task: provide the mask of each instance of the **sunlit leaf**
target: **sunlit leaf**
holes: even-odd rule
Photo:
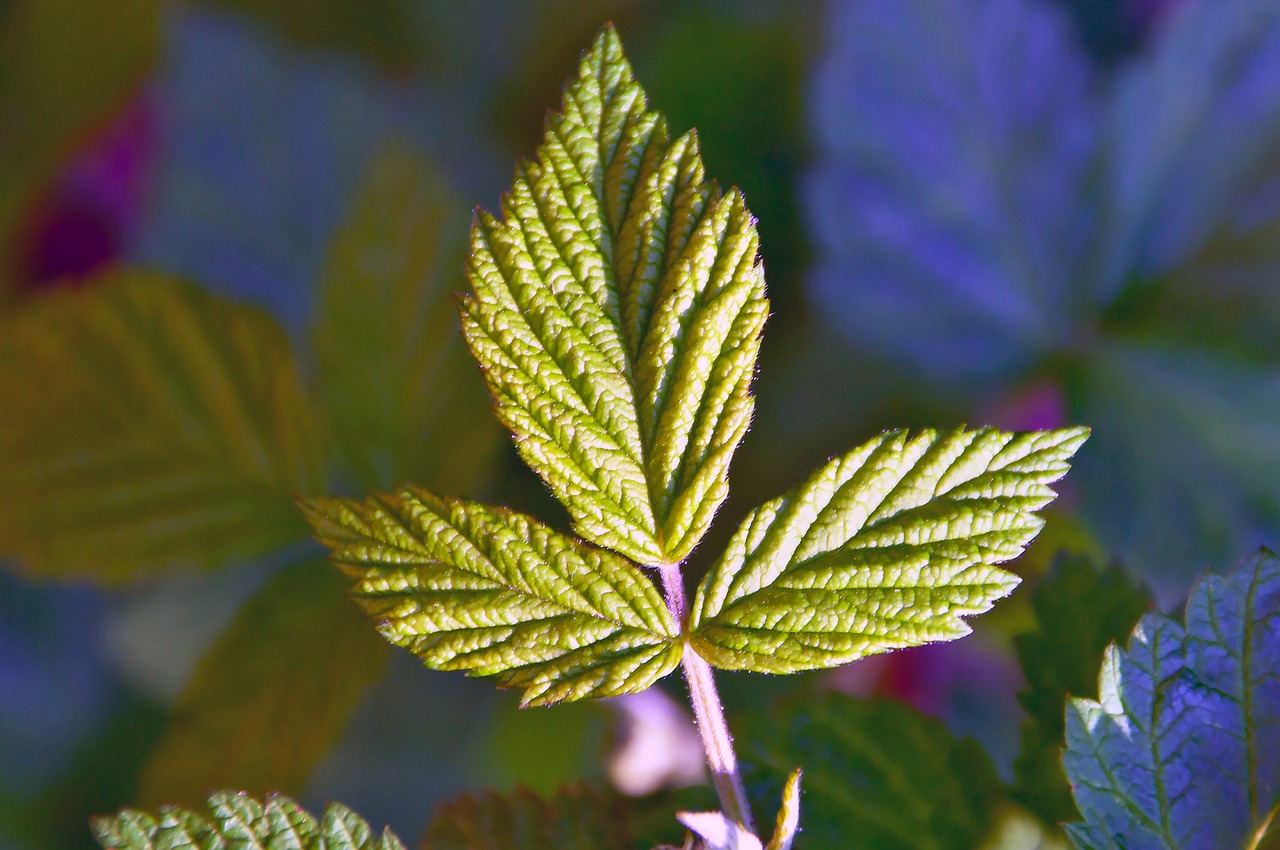
[[[1085,428],[1006,434],[992,429],[886,433],[825,466],[801,486],[751,512],[698,589],[689,623],[694,647],[715,666],[779,673],[834,666],[880,651],[961,637],[970,631],[961,617],[983,612],[1017,585],[1017,577],[994,566],[1017,556],[1044,524],[1036,512],[1055,497],[1049,485],[1068,471],[1068,461],[1088,435]]]
[[[1145,615],[1134,629],[1125,650],[1113,645],[1107,650],[1098,681],[1099,700],[1071,699],[1067,703],[1065,765],[1084,822],[1067,825],[1076,846],[1099,850],[1141,847],[1168,850],[1253,847],[1256,835],[1280,805],[1280,560],[1265,550],[1244,563],[1230,577],[1208,574],[1193,589],[1186,608],[1185,626],[1158,613]]]
[[[681,655],[677,626],[652,582],[638,568],[614,554],[566,537],[527,517],[499,508],[443,499],[414,487],[372,497],[363,503],[341,500],[315,500],[304,503],[317,537],[333,551],[333,561],[356,581],[355,595],[389,641],[409,649],[432,668],[497,677],[501,686],[524,688],[522,703],[529,705],[642,691],[675,667]]]
[[[57,294],[3,319],[0,338],[0,500],[0,550],[19,556],[26,569],[40,576],[80,576],[110,583],[183,566],[215,567],[235,558],[257,554],[304,537],[305,530],[291,502],[294,492],[316,490],[323,470],[312,416],[284,332],[267,316],[165,277],[124,271],[110,275],[83,291]]]
[[[254,848],[261,850],[405,850],[400,840],[387,829],[380,836],[372,831],[365,820],[338,803],[330,803],[318,820],[287,797],[271,794],[262,803],[246,795],[223,790],[208,797],[208,812],[169,806],[162,807],[158,818],[134,809],[123,809],[115,815],[94,818],[92,825],[95,838],[104,850],[222,850],[229,847]]]
[[[1027,685],[1018,697],[1028,717],[1022,728],[1020,752],[1015,762],[1014,796],[1050,826],[1078,817],[1060,761],[1065,731],[1063,707],[1068,696],[1089,696],[1096,693],[1096,673],[1107,645],[1126,636],[1139,617],[1150,609],[1151,599],[1145,588],[1135,585],[1117,564],[1100,571],[1088,558],[1060,554],[1036,590],[1031,603],[1035,616],[1036,630],[1016,637],[1016,646]]]
[[[334,239],[324,277],[313,337],[320,366],[318,384],[328,404],[329,417],[349,467],[365,486],[386,488],[406,479],[421,482],[445,492],[465,492],[474,487],[490,458],[499,434],[479,374],[459,334],[454,291],[463,288],[466,211],[427,167],[403,148],[390,147],[375,159],[351,214]]]
[[[761,790],[763,799],[776,802],[784,779],[798,764],[804,767],[804,792],[800,831],[793,842],[795,850],[865,847],[881,850],[975,850],[994,826],[1001,795],[999,778],[984,751],[971,739],[956,741],[941,723],[896,702],[858,700],[836,693],[794,702],[781,710],[751,716],[740,737],[749,786]]]
[[[649,110],[612,27],[605,28],[565,91],[562,111],[551,115],[536,161],[522,162],[499,219],[481,212],[473,225],[469,270],[474,292],[464,303],[464,330],[523,457],[568,508],[580,535],[647,565],[680,561],[695,547],[727,493],[728,463],[749,422],[753,402],[748,392],[767,308],[753,220],[738,192],[723,194],[705,179],[693,133],[671,140],[663,116]]]
[[[138,795],[140,802],[199,805],[210,787],[234,787],[255,793],[271,791],[302,793],[314,765],[325,756],[368,686],[381,674],[388,648],[356,605],[344,596],[349,583],[326,563],[307,562],[281,572],[250,600],[200,662],[173,709],[169,727],[148,761]]]

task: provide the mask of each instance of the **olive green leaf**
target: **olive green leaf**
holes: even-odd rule
[[[532,705],[642,691],[674,668],[681,656],[677,625],[651,581],[632,564],[614,554],[560,534],[527,517],[508,510],[441,498],[411,486],[393,494],[375,495],[362,503],[344,500],[312,500],[302,503],[319,540],[331,549],[333,562],[357,582],[353,593],[390,642],[409,649],[431,668],[497,677],[501,686],[524,688],[522,704]]]
[[[0,551],[18,556],[31,573],[46,577],[82,577],[110,583],[184,566],[213,567],[302,539],[306,530],[293,505],[293,493],[317,490],[324,470],[317,431],[284,331],[268,316],[164,276],[125,271],[108,275],[80,291],[54,294],[0,320],[0,498]]]
[[[498,404],[498,416],[514,433],[521,455],[569,510],[580,535],[646,565],[675,562],[684,559],[702,537],[727,493],[727,467],[750,421],[754,401],[748,392],[767,308],[754,221],[736,190],[724,195],[705,178],[694,133],[671,140],[664,117],[648,108],[612,27],[605,27],[565,90],[561,112],[550,115],[536,160],[521,163],[499,219],[482,211],[473,222],[469,273],[474,293],[464,300],[463,329]]]
[[[650,848],[662,840],[671,840],[682,832],[670,816],[676,802],[673,795],[664,793],[637,799],[583,785],[567,786],[546,798],[522,789],[506,795],[490,791],[451,800],[438,809],[423,841],[423,850],[633,850]]]
[[[491,417],[489,400],[460,335],[454,291],[463,287],[466,216],[436,175],[408,150],[392,146],[380,152],[372,163],[350,215],[334,237],[322,280],[318,311],[312,335],[319,367],[318,386],[347,469],[367,488],[387,488],[408,479],[427,483],[446,492],[465,492],[474,487],[493,456],[501,430]]]
[[[961,637],[970,631],[961,617],[985,611],[1018,584],[1017,576],[993,566],[1017,556],[1044,524],[1036,512],[1056,496],[1048,485],[1066,473],[1069,459],[1088,436],[1085,428],[1007,434],[993,429],[886,433],[825,466],[801,486],[751,512],[696,592],[690,626],[694,648],[715,666],[778,673],[836,666],[876,652]]]
[[[172,806],[162,806],[158,819],[138,810],[124,809],[115,815],[92,818],[93,835],[104,850],[222,850],[226,848],[258,848],[262,850],[404,850],[403,843],[389,830],[375,834],[364,819],[340,804],[330,803],[320,820],[300,808],[296,802],[284,796],[270,794],[262,803],[242,793],[223,791],[208,796],[208,814]]]
[[[197,804],[205,799],[209,787],[233,787],[257,793],[267,790],[301,794],[315,764],[325,756],[369,685],[381,674],[388,648],[356,605],[346,598],[347,579],[326,564],[310,561],[288,568],[273,578],[237,613],[236,617],[201,660],[174,707],[168,727],[143,771],[137,801]]]

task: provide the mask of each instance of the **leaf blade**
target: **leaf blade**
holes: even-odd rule
[[[272,794],[259,801],[241,793],[223,791],[211,794],[200,812],[175,806],[161,806],[159,819],[134,809],[123,809],[113,815],[96,817],[91,820],[94,837],[105,850],[173,850],[184,847],[194,850],[225,850],[229,847],[256,848],[263,850],[404,850],[402,842],[388,829],[377,835],[364,819],[337,803],[328,805],[319,822],[289,797]]]
[[[1015,587],[1017,578],[993,565],[1017,556],[1044,523],[1035,513],[1055,496],[1048,485],[1066,473],[1068,460],[1087,436],[1087,429],[1010,434],[988,429],[943,433],[890,431],[828,464],[801,486],[753,511],[739,528],[722,557],[702,581],[693,601],[690,629],[695,648],[716,666],[780,673],[834,666],[874,652],[967,635],[962,616],[980,613]]]
[[[693,134],[670,141],[664,117],[649,110],[612,27],[605,27],[565,90],[562,111],[551,115],[536,161],[524,162],[502,207],[502,219],[481,213],[473,224],[469,273],[474,291],[463,303],[463,331],[523,457],[569,509],[579,535],[648,565],[682,561],[701,538],[727,492],[727,467],[751,417],[749,386],[767,308],[753,220],[738,192],[722,195],[705,177]]]
[[[531,705],[640,691],[674,668],[679,659],[678,628],[652,582],[631,563],[609,552],[561,535],[521,514],[468,502],[442,499],[417,488],[409,487],[359,503],[341,500],[314,500],[303,503],[318,538],[332,550],[334,563],[356,580],[355,596],[390,642],[409,649],[429,667],[498,677],[500,686],[524,688],[522,704]]]
[[[340,448],[359,481],[371,488],[386,488],[404,480],[426,481],[446,492],[465,492],[475,486],[496,449],[499,432],[460,336],[454,298],[455,272],[463,259],[463,221],[452,221],[456,202],[441,179],[409,151],[390,144],[373,159],[354,207],[332,241],[312,333],[320,372],[319,383]]]
[[[1140,844],[1157,847],[1244,846],[1255,836],[1280,799],[1280,705],[1280,560],[1265,549],[1228,576],[1208,574],[1194,587],[1187,605],[1186,627],[1160,614],[1146,614],[1133,630],[1126,649],[1110,646],[1099,675],[1099,700],[1072,698],[1066,706],[1067,748],[1062,758],[1084,821],[1067,827],[1077,844],[1107,848]]]
[[[22,557],[31,573],[52,577],[85,577],[112,583],[188,565],[210,568],[295,541],[306,534],[291,505],[294,492],[318,490],[324,467],[318,430],[285,334],[266,314],[221,299],[165,276],[124,271],[109,274],[84,291],[53,295],[6,319],[0,339],[0,395],[11,413],[0,426],[0,548]]]
[[[170,724],[143,771],[137,798],[144,804],[166,802],[198,806],[210,787],[236,787],[252,793],[304,791],[313,766],[326,754],[369,685],[381,674],[387,655],[385,643],[375,633],[360,610],[344,596],[348,581],[326,564],[312,561],[291,567],[274,577],[244,606],[200,662],[174,706]]]

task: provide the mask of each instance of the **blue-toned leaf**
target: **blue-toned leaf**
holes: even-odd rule
[[[1196,585],[1187,604],[1185,626],[1157,613],[1142,617],[1124,649],[1109,647],[1099,678],[1099,700],[1071,699],[1067,707],[1067,748],[1063,760],[1084,822],[1067,827],[1077,846],[1099,850],[1250,848],[1280,802],[1280,560],[1265,550],[1244,563],[1229,577],[1209,574]]]
[[[1076,306],[1089,302],[1089,282],[1078,274],[1092,214],[1082,193],[1097,148],[1088,67],[1073,43],[1073,29],[1063,10],[1040,0],[937,0],[933,2],[872,1],[834,3],[827,28],[827,50],[816,71],[810,109],[818,151],[805,191],[808,218],[818,250],[812,279],[815,295],[853,340],[940,375],[975,375],[1017,364],[1055,344],[1066,333]]]
[[[1216,2],[1187,3],[1174,12],[1148,55],[1129,65],[1118,81],[1107,112],[1108,152],[1101,279],[1114,288],[1135,275],[1145,278],[1162,273],[1193,255],[1260,187],[1273,198],[1280,175],[1275,154],[1280,147],[1280,97],[1276,97],[1276,80],[1280,78],[1280,5],[1271,0],[1220,0]]]

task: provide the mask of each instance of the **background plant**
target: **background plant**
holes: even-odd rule
[[[937,5],[949,22],[910,30],[913,5],[877,11],[867,4],[721,8],[713,4],[638,4],[613,7],[641,76],[677,126],[699,126],[710,172],[739,180],[759,217],[774,313],[762,356],[757,417],[741,451],[724,517],[733,521],[857,439],[887,426],[987,420],[1008,427],[1052,427],[1070,418],[1098,425],[1086,464],[1046,538],[1018,568],[1034,579],[1061,537],[1105,552],[1141,549],[1101,520],[1124,514],[1104,508],[1072,529],[1073,505],[1146,505],[1141,524],[1178,551],[1128,560],[1158,582],[1167,608],[1202,563],[1228,563],[1268,535],[1269,431],[1260,405],[1271,370],[1273,241],[1268,235],[1274,140],[1266,122],[1267,45],[1275,29],[1260,6],[1255,28],[1185,26],[1188,4],[1046,2]],[[285,4],[142,5],[108,16],[81,5],[12,3],[4,13],[4,90],[6,193],[19,188],[5,256],[9,297],[106,258],[157,267],[270,308],[296,339],[305,333],[333,228],[346,218],[370,154],[393,132],[440,165],[460,199],[492,199],[510,180],[509,161],[532,147],[542,109],[603,15],[598,4],[513,5],[507,17],[488,9],[477,26],[453,5],[392,3],[353,16],[335,4],[299,17]],[[1030,111],[1007,88],[986,86],[983,97],[916,98],[919,80],[1033,80],[1034,74],[1008,71],[1016,51],[977,49],[962,21],[986,22],[990,32],[1035,31],[1048,18],[1071,60],[1045,75],[1086,81],[1077,101],[1110,102],[1106,90],[1162,55],[1162,80],[1199,79],[1212,119],[1183,99],[1194,87],[1173,85],[1128,114],[1151,134],[1134,138],[1125,158],[1088,156],[1083,179],[1052,164],[994,170],[1000,186],[1083,185],[1114,195],[1142,163],[1168,168],[1166,186],[1212,186],[1210,203],[1161,202],[1136,232],[1177,250],[1145,299],[1115,301],[1102,338],[1080,333],[1073,348],[1050,338],[1031,347],[1055,352],[1033,370],[979,369],[966,379],[927,383],[902,370],[899,354],[930,350],[929,301],[907,300],[914,321],[893,321],[896,350],[838,333],[831,301],[811,309],[806,243],[821,257],[833,251],[818,234],[842,215],[792,188],[811,148],[815,170],[837,158],[803,112],[851,149],[882,135],[889,115],[906,116],[884,148],[915,151],[944,125],[961,140],[1047,114],[1057,101],[1038,97]],[[107,593],[5,576],[0,646],[6,678],[1,722],[5,839],[26,846],[87,842],[82,816],[135,799],[128,788],[191,664],[223,615],[281,563],[250,558],[200,580],[167,577]],[[591,708],[537,713],[494,710],[489,688],[396,665],[309,784],[310,806],[335,797],[413,837],[426,815],[421,800],[469,785],[530,780],[542,789],[600,769],[588,730],[601,725]],[[901,697],[945,718],[953,732],[979,734],[1003,774],[1017,749],[1015,683],[1002,650],[1009,634],[1028,628],[1027,592],[978,623],[978,636],[951,648],[915,651],[819,680],[730,676],[721,683],[731,714],[782,692],[854,685]],[[1146,403],[1095,414],[1079,402],[1107,369],[1062,368],[1100,339],[1161,340],[1160,361],[1188,380],[1154,369],[1142,388],[1174,387],[1168,408]],[[983,171],[944,168],[944,160],[915,159],[924,186],[947,187],[957,210],[944,234],[982,231]],[[900,79],[898,100],[864,105],[868,120],[818,98],[822,81],[848,71],[855,80]],[[1106,489],[1103,449],[1123,433],[1146,434],[1137,457],[1211,458],[1182,466],[1158,462]],[[507,456],[497,466],[503,501],[556,523],[556,508]],[[945,238],[882,246],[885,268],[948,267],[955,242]],[[859,33],[832,24],[874,10],[900,52],[849,51]],[[1015,254],[1042,217],[1030,209],[991,246],[1001,256]],[[848,192],[865,211],[911,196],[889,184],[870,193]],[[1001,275],[979,275],[965,292],[998,305]],[[45,384],[20,380],[4,397],[9,410]],[[892,57],[911,56],[914,69],[951,58],[919,76],[900,76]],[[558,739],[554,761],[519,744],[538,737]],[[1123,110],[1094,125],[1108,150]],[[904,222],[926,221],[931,207],[907,206]],[[844,288],[852,297],[876,280],[865,274]],[[1194,229],[1173,223],[1194,210],[1205,214]],[[1221,8],[1224,22],[1249,9],[1232,1]],[[422,741],[430,728],[449,728],[448,741]],[[397,722],[396,703],[424,707]],[[973,159],[1012,166],[1018,155]],[[1195,231],[1211,234],[1199,260]],[[7,155],[19,143],[39,156]],[[991,150],[965,141],[951,150]],[[311,386],[310,357],[299,366]]]

